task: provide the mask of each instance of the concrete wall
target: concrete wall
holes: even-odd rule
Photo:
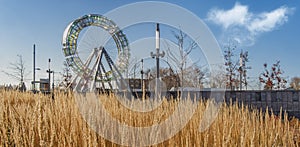
[[[286,90],[288,91],[230,91],[226,91],[225,94],[225,101],[226,103],[230,103],[230,99],[231,100],[240,104],[242,103],[255,108],[262,109],[264,112],[268,106],[269,112],[272,108],[272,110],[275,114],[279,114],[281,107],[284,113],[285,110],[289,115],[290,116],[294,116],[298,118],[300,118],[300,91]]]
[[[294,116],[300,119],[300,91],[290,90],[283,90],[281,91],[212,91],[214,92],[208,91],[185,91],[181,92],[171,91],[167,92],[167,98],[176,98],[179,93],[183,99],[184,99],[189,97],[193,99],[209,99],[212,97],[219,97],[223,101],[222,97],[224,94],[225,98],[224,101],[229,105],[231,100],[234,103],[242,104],[250,106],[252,108],[262,109],[265,112],[267,107],[270,112],[272,110],[276,115],[280,113],[280,109],[287,112],[289,116]],[[141,97],[142,93],[140,92],[136,92],[136,97]],[[151,95],[150,92],[146,92],[147,97]]]

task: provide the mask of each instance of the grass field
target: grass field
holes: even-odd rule
[[[120,146],[106,140],[92,130],[82,117],[79,111],[74,98],[71,94],[57,93],[54,102],[48,95],[25,93],[21,93],[13,91],[0,91],[0,145],[3,146]],[[246,107],[239,107],[235,105],[228,106],[224,104],[221,108],[217,117],[210,127],[206,131],[202,132],[198,131],[200,120],[207,104],[206,102],[199,102],[197,109],[192,118],[184,128],[173,137],[163,142],[155,145],[160,146],[296,146],[300,146],[300,134],[299,130],[300,124],[298,119],[288,120],[286,116],[283,118],[275,116],[271,114],[265,114],[259,111],[251,111]],[[103,103],[105,107],[110,114],[121,122],[125,123],[131,126],[147,126],[164,121],[174,110],[179,103],[190,105],[194,104],[189,100],[163,101],[160,107],[150,112],[142,113],[131,111],[123,107],[113,96],[102,95],[98,97]],[[114,129],[113,126],[103,126],[106,130]],[[183,114],[189,112],[182,112]]]

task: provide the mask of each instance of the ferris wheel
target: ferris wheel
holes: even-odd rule
[[[63,47],[63,52],[65,57],[68,64],[77,75],[72,81],[76,81],[78,77],[81,78],[77,83],[76,87],[80,84],[86,85],[88,83],[92,81],[91,85],[95,85],[95,82],[100,81],[102,82],[102,86],[104,86],[103,81],[109,82],[112,79],[108,77],[109,74],[113,74],[112,70],[116,70],[117,72],[113,77],[120,77],[122,74],[118,71],[123,71],[127,68],[129,59],[129,48],[128,41],[124,33],[118,27],[113,21],[104,16],[97,14],[88,14],[90,15],[85,15],[75,20],[68,25],[64,32],[62,41]],[[115,48],[109,49],[105,49],[104,45],[90,46],[91,50],[89,50],[89,54],[85,59],[80,55],[84,52],[80,52],[79,35],[83,29],[89,27],[96,27],[105,31],[109,34],[111,39],[115,46]],[[106,66],[101,62],[106,58]],[[111,56],[116,57],[112,60]],[[111,84],[108,85],[112,88]]]

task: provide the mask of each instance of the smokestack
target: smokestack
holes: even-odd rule
[[[160,47],[160,36],[159,23],[157,23],[156,26],[156,49],[159,49]]]

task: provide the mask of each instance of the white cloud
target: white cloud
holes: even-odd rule
[[[208,20],[220,25],[221,25],[226,29],[231,26],[240,25],[245,25],[246,22],[249,17],[248,8],[249,7],[241,5],[238,3],[236,3],[234,7],[231,9],[226,11],[226,10],[213,9],[209,11],[208,16]]]
[[[252,32],[266,32],[271,31],[278,26],[283,24],[288,21],[288,14],[292,13],[293,9],[289,8],[283,6],[270,12],[265,12],[261,14],[251,22],[247,28]]]
[[[253,45],[257,36],[261,34],[261,33],[273,31],[276,28],[288,21],[288,15],[292,14],[295,8],[289,8],[285,6],[280,7],[272,11],[255,14],[249,11],[248,6],[236,3],[232,9],[227,10],[219,9],[215,8],[210,10],[207,15],[207,21],[212,22],[218,25],[222,26],[223,34],[221,38],[221,42],[226,42],[229,40],[234,40],[240,44],[248,46],[249,45]]]

